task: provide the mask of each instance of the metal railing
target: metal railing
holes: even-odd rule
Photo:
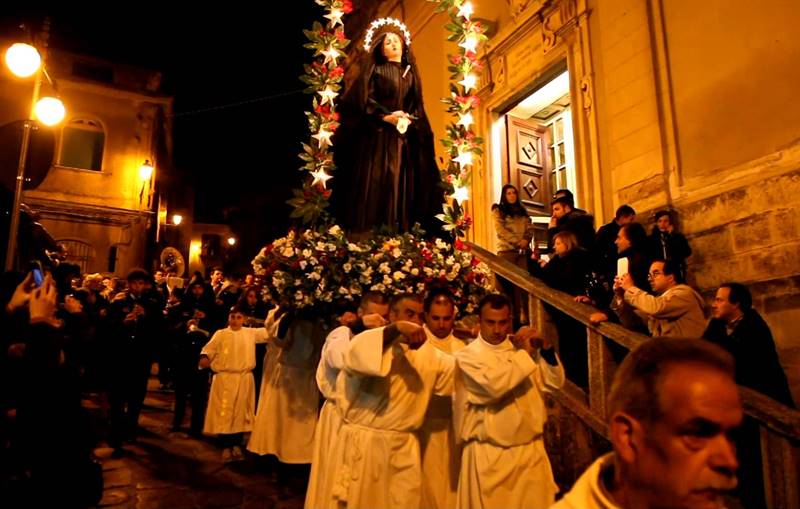
[[[549,287],[541,281],[532,277],[523,269],[475,244],[467,243],[473,253],[493,271],[527,293],[530,322],[543,329],[546,314],[542,304],[548,304],[583,324],[587,328],[589,383],[587,392],[568,380],[563,389],[553,395],[555,401],[577,417],[586,426],[604,438],[609,439],[607,398],[616,364],[608,344],[609,340],[629,350],[650,338],[613,323],[592,324],[588,318],[596,309],[588,305],[575,302],[572,296]],[[777,508],[800,509],[800,412],[750,389],[739,386],[745,413],[757,421],[760,427],[764,488],[769,507]]]

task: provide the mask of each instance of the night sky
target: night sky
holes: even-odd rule
[[[6,6],[1,19],[3,32],[7,34],[22,20],[38,29],[45,15],[51,18],[51,46],[119,62],[160,70],[164,75],[162,90],[175,97],[174,162],[182,174],[192,180],[195,190],[195,216],[197,221],[230,223],[240,238],[242,255],[248,262],[263,244],[285,233],[288,226],[290,188],[299,186],[299,144],[307,139],[304,111],[310,107],[310,96],[302,93],[303,84],[298,80],[304,63],[310,62],[311,52],[301,46],[307,41],[301,31],[321,19],[322,9],[311,0],[280,1],[281,17],[265,9],[276,4],[266,3],[255,12],[252,6],[237,6],[230,3],[215,3],[199,9],[190,6],[170,7],[168,2],[131,4],[124,14],[114,14],[100,19],[97,10],[71,3],[68,7],[52,8],[35,7],[10,13]]]

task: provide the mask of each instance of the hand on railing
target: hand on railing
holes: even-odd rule
[[[574,298],[575,302],[580,303],[592,305],[595,305],[594,301],[587,296],[583,295],[579,295]]]
[[[589,317],[590,322],[594,325],[597,325],[603,322],[605,322],[609,320],[609,318],[607,314],[602,312],[594,312],[596,313],[592,313]]]

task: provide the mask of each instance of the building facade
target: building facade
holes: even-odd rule
[[[575,193],[577,205],[594,214],[597,226],[612,219],[616,207],[627,203],[636,209],[639,221],[651,226],[653,212],[664,207],[674,209],[695,253],[689,260],[689,282],[710,297],[720,283],[731,280],[747,283],[753,293],[755,306],[769,322],[796,400],[800,402],[800,340],[793,325],[800,317],[800,103],[794,99],[795,84],[800,82],[800,33],[800,11],[794,2],[777,0],[756,4],[739,1],[682,2],[658,0],[474,0],[474,18],[488,23],[490,40],[479,52],[484,64],[478,94],[481,101],[475,129],[486,141],[485,156],[475,165],[468,209],[475,219],[471,240],[492,249],[496,238],[489,212],[505,182],[516,183],[530,211],[540,214],[537,222],[546,222],[553,190],[566,187]],[[370,16],[393,16],[404,20],[412,32],[415,55],[422,76],[426,110],[437,139],[444,138],[448,119],[438,100],[449,93],[446,55],[458,49],[446,40],[445,15],[434,13],[434,5],[424,0],[386,0]]]
[[[57,241],[65,245],[69,261],[77,264],[86,272],[103,272],[120,275],[137,266],[149,266],[148,260],[158,253],[151,253],[160,224],[158,215],[159,183],[171,167],[172,137],[171,119],[173,98],[160,92],[161,76],[159,72],[109,62],[86,56],[50,49],[46,58],[47,71],[53,79],[67,112],[62,123],[48,130],[54,140],[52,163],[43,180],[35,188],[24,191],[23,202],[39,215],[41,223]],[[4,68],[0,76],[0,126],[27,118],[33,89],[32,80],[15,78]],[[41,95],[52,93],[51,86],[44,84]],[[155,168],[151,173],[140,170],[145,163]]]

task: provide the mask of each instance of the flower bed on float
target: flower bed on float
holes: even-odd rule
[[[363,294],[369,291],[378,291],[390,297],[402,293],[423,294],[434,287],[446,287],[454,294],[460,315],[473,313],[482,297],[493,290],[492,275],[488,267],[474,256],[460,240],[451,245],[437,238],[432,241],[424,240],[418,231],[399,235],[376,235],[362,242],[350,242],[338,225],[322,230],[293,231],[262,249],[252,262],[256,274],[281,304],[298,309],[307,309],[331,317],[358,302]]]

